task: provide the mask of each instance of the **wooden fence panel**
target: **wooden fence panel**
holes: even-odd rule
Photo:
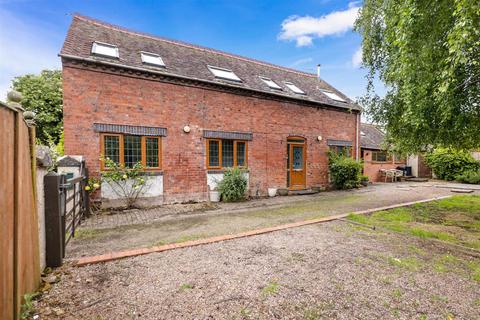
[[[25,123],[22,116],[18,116],[16,130],[17,130],[16,171],[16,188],[15,192],[16,222],[15,234],[16,278],[16,301],[17,313],[21,305],[24,293],[31,293],[36,291],[40,282],[39,265],[38,224],[34,187],[33,163],[31,137],[35,133]]]
[[[14,225],[14,163],[15,159],[14,155],[15,137],[15,122],[16,112],[0,105],[0,140],[2,145],[0,155],[0,280],[0,319],[14,319]]]
[[[0,103],[0,219],[0,315],[0,319],[4,320],[19,319],[24,294],[35,292],[40,284],[38,221],[36,207],[34,172],[35,157],[33,155],[34,128],[26,124],[20,111]]]

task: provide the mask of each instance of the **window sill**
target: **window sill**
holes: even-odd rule
[[[207,169],[207,173],[210,174],[222,174],[228,169],[222,168],[218,169]],[[241,170],[245,172],[249,172],[249,169],[245,168],[240,168]]]
[[[140,175],[145,176],[163,176],[163,170],[146,170],[148,171],[144,171],[140,172]],[[100,174],[102,175],[102,174],[110,172],[109,170],[101,170]]]

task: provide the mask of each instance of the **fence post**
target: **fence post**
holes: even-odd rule
[[[83,183],[81,184],[82,188],[81,192],[82,192],[84,204],[85,212],[85,217],[90,217],[91,214],[90,209],[90,204],[89,193],[85,190],[85,186],[89,185],[88,184],[89,175],[88,168],[84,167],[84,174],[85,178]]]
[[[44,180],[45,210],[46,256],[46,265],[49,267],[57,267],[61,266],[64,255],[64,246],[62,233],[64,233],[62,226],[62,206],[60,196],[60,188],[61,176],[53,172],[46,174]]]

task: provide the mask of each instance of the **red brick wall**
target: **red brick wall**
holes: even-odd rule
[[[362,151],[364,164],[364,175],[368,176],[371,182],[385,182],[385,177],[382,177],[381,172],[380,174],[380,169],[394,169],[398,166],[406,164],[403,162],[394,162],[393,159],[387,162],[376,162],[372,161],[372,151],[367,149]]]
[[[131,77],[116,75],[64,66],[63,73],[65,148],[66,155],[85,155],[91,174],[98,175],[100,150],[98,133],[92,130],[93,122],[167,127],[167,137],[162,139],[162,153],[164,181],[164,198],[166,202],[206,199],[207,192],[205,145],[202,130],[240,131],[253,133],[253,140],[248,143],[248,164],[250,172],[250,189],[252,194],[266,195],[267,187],[286,187],[286,142],[289,135],[302,136],[307,139],[307,187],[327,184],[327,139],[351,140],[355,145],[356,114],[352,113],[297,105],[292,103],[249,97],[200,88],[196,88]],[[181,129],[187,124],[192,128],[188,135]],[[319,135],[323,137],[323,141],[316,140]]]

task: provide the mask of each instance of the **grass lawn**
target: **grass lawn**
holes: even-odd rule
[[[369,225],[382,227],[393,231],[410,234],[422,238],[432,238],[469,247],[475,249],[480,249],[480,196],[476,195],[462,195],[431,202],[418,204],[406,207],[377,212],[367,216],[363,215],[353,215],[349,216],[350,220]]]

